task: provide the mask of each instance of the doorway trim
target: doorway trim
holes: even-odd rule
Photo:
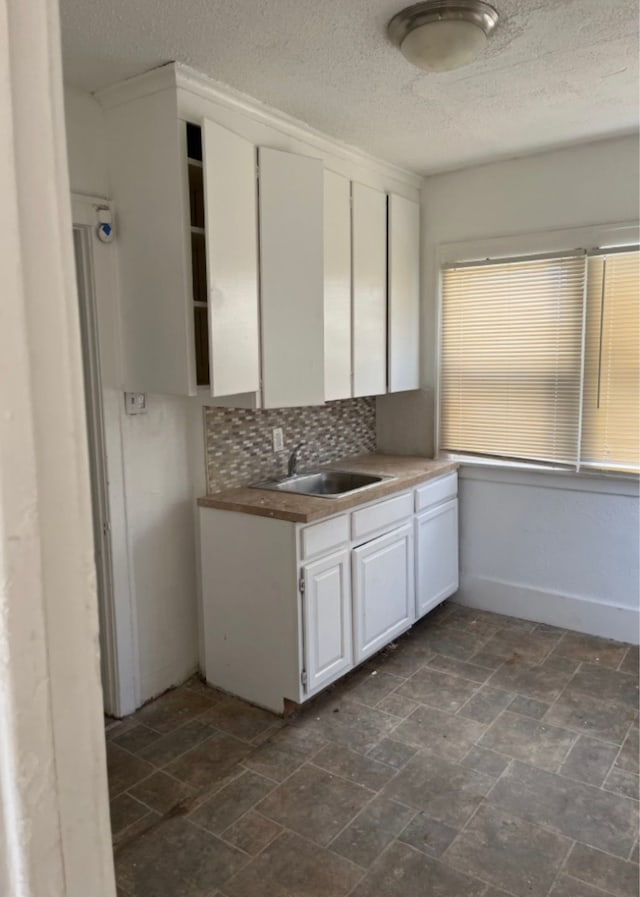
[[[101,660],[105,713],[119,718],[133,712],[139,704],[139,676],[137,622],[130,562],[122,431],[123,397],[119,371],[121,355],[115,245],[102,243],[97,236],[97,209],[107,209],[113,213],[112,203],[100,197],[72,194],[72,225],[79,238],[82,283],[79,287],[79,300],[86,303],[86,333],[81,340],[87,368],[87,397],[94,412],[88,415],[89,451],[95,458],[99,492],[96,510],[103,530],[102,549],[98,554],[102,564],[103,594],[101,598],[100,616],[102,656]]]

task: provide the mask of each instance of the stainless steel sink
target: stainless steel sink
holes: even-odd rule
[[[287,492],[331,499],[341,497],[371,487],[394,477],[330,470],[321,470],[270,481],[252,484],[252,488],[257,488],[283,492]]]

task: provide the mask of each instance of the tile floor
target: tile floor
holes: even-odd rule
[[[638,648],[447,604],[287,722],[208,688],[196,679],[154,701],[128,719],[107,726],[111,809],[119,897],[484,897],[638,897]]]

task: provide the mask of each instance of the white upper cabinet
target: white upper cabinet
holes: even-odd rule
[[[268,408],[322,404],[325,397],[324,370],[324,282],[323,221],[324,172],[322,160],[267,148],[259,147],[260,281],[261,285],[263,407]]]
[[[351,298],[351,185],[348,179],[330,171],[324,171],[324,324],[325,346],[325,397],[326,401],[350,398],[352,391]]]
[[[196,393],[193,315],[189,267],[188,200],[184,184],[186,180],[186,153],[184,125],[178,120],[176,95],[166,91],[105,110],[111,188],[117,223],[116,255],[118,260],[123,358],[122,384],[125,389],[146,392],[185,395]]]
[[[353,396],[378,395],[387,391],[387,310],[386,287],[386,197],[384,193],[354,181],[352,185],[352,238],[353,256],[352,260],[353,308]]]
[[[388,353],[389,392],[396,392],[420,388],[419,358],[420,334],[419,273],[420,268],[419,225],[420,212],[418,204],[398,195],[390,194],[388,198],[388,322],[389,326]]]
[[[224,396],[258,391],[260,387],[257,216],[256,149],[249,141],[210,121],[205,121],[203,127],[203,152],[209,320],[209,362],[211,395]]]

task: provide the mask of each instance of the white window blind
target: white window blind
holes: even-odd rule
[[[639,436],[640,422],[639,360],[640,356],[640,253],[634,251],[599,255],[589,258],[588,265],[587,323],[586,329],[582,448],[582,463],[587,466],[636,471],[640,468]]]
[[[640,468],[640,254],[636,247],[549,257],[455,265],[443,270],[440,390],[440,449],[450,452],[571,466],[637,472]]]
[[[456,266],[443,271],[440,389],[440,446],[442,450],[506,458],[574,465],[578,458],[583,321],[586,268],[585,254],[557,257]]]

